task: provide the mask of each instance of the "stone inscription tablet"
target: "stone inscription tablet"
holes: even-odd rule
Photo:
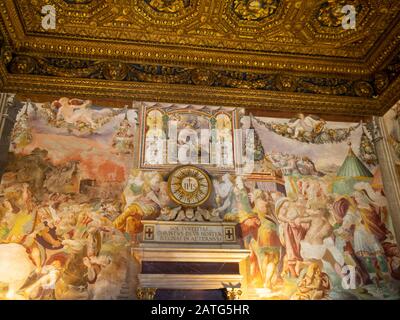
[[[227,223],[196,223],[174,222],[148,221],[144,222],[143,241],[147,242],[186,243],[223,243],[236,241],[235,230],[235,224]]]

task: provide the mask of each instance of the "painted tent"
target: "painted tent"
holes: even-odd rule
[[[355,184],[361,181],[365,181],[369,182],[373,179],[373,175],[363,162],[356,156],[350,144],[348,153],[342,165],[338,170],[336,180],[333,185],[333,192],[339,194],[346,194],[351,193]]]

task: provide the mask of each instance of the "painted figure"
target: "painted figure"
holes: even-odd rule
[[[301,263],[303,259],[300,252],[300,242],[304,239],[306,232],[305,228],[301,224],[300,218],[302,214],[299,207],[297,207],[289,198],[282,198],[277,201],[275,210],[283,231],[283,241],[286,251],[286,259],[290,274],[293,277],[298,277],[300,271]]]
[[[272,290],[278,279],[279,275],[278,268],[278,264],[280,256],[281,244],[279,238],[277,221],[270,210],[268,201],[263,191],[256,189],[252,196],[252,201],[254,205],[253,211],[257,216],[260,222],[257,233],[257,238],[252,240],[250,244],[251,249],[257,257],[257,261],[264,287],[268,289]]]
[[[298,291],[292,296],[291,300],[317,300],[326,299],[328,294],[331,287],[329,278],[327,274],[321,271],[320,265],[313,263],[309,265],[306,273],[304,275],[298,282]]]

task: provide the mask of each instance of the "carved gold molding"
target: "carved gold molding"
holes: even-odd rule
[[[400,100],[400,77],[397,77],[396,80],[391,83],[384,92],[380,95],[378,100],[381,106],[379,112],[377,112],[377,115],[383,115],[393,106]]]
[[[184,103],[216,105],[249,108],[256,110],[283,112],[301,112],[321,114],[356,115],[364,116],[377,114],[381,112],[381,105],[377,99],[320,95],[286,92],[265,91],[248,89],[221,88],[202,86],[166,84],[160,83],[150,83],[128,82],[88,79],[80,79],[8,74],[3,91],[14,92],[36,95],[50,95],[54,97],[71,94],[75,96],[91,98],[118,98],[135,99],[139,101],[150,101]]]
[[[128,6],[125,0],[111,5],[104,1],[93,1],[89,4],[76,7],[65,4],[62,0],[54,1],[61,12],[61,31],[45,33],[41,29],[40,18],[25,0],[18,1],[6,0],[0,4],[1,14],[6,26],[7,33],[17,51],[34,52],[57,56],[62,55],[123,60],[133,60],[137,62],[166,63],[177,63],[185,65],[230,67],[241,70],[294,70],[299,72],[352,74],[365,75],[377,69],[390,55],[400,39],[397,35],[400,29],[396,15],[400,7],[399,2],[388,0],[381,2],[367,0],[368,15],[362,12],[358,26],[358,35],[333,28],[333,32],[314,24],[319,22],[313,17],[318,13],[320,1],[305,1],[295,7],[293,1],[281,1],[277,15],[278,20],[271,19],[253,24],[234,20],[230,3],[235,0],[222,2],[214,0],[196,1],[192,0],[194,10],[184,14],[186,26],[178,27],[182,17],[178,16],[173,19],[167,14],[160,15],[150,11],[145,1],[136,1],[138,6]],[[114,17],[111,23],[99,25],[103,12],[111,13]],[[129,38],[133,34],[143,34],[143,39],[134,40]],[[301,32],[297,32],[296,20],[304,24]],[[45,1],[37,0],[34,8],[39,8]],[[353,56],[362,52],[366,54],[367,60],[362,56]],[[260,30],[270,36],[259,36]],[[136,23],[123,22],[133,18]],[[213,45],[207,42],[217,41],[221,41]],[[229,18],[232,24],[223,22]],[[379,36],[382,41],[373,41]],[[385,38],[391,38],[391,42],[386,42]],[[188,43],[189,38],[195,45]],[[25,15],[20,13],[30,10]],[[338,55],[337,50],[344,51]],[[292,48],[288,52],[287,45]],[[192,26],[197,24],[200,29]],[[219,32],[216,28],[223,28]]]
[[[224,293],[226,297],[227,300],[239,300],[241,295],[242,295],[242,290],[239,288],[224,288]]]
[[[381,81],[358,79],[354,80],[329,76],[285,74],[273,72],[269,73],[239,72],[235,70],[201,69],[176,66],[142,64],[125,62],[82,59],[40,57],[24,54],[13,54],[6,51],[3,55],[3,60],[10,74],[39,75],[54,77],[100,79],[119,81],[177,84],[200,85],[217,87],[291,92],[371,98],[377,93],[383,90],[391,80],[389,74],[383,73]]]
[[[154,298],[156,294],[157,288],[138,288],[136,291],[136,293],[138,300],[154,300]]]
[[[337,25],[341,14],[336,11],[344,0],[298,2],[296,6],[292,1],[198,0],[153,1],[125,0],[110,2],[106,0],[55,0],[62,23],[60,31],[44,33],[37,24],[41,17],[35,12],[46,0],[22,1],[6,0],[0,3],[0,28],[3,35],[0,72],[0,84],[4,90],[30,94],[71,94],[94,98],[113,98],[235,106],[274,112],[298,112],[360,116],[383,114],[399,96],[398,92],[400,27],[400,3],[393,0],[385,0],[381,2],[350,0],[361,7],[357,33],[346,33]],[[141,39],[126,39],[134,30],[149,37]],[[267,43],[272,50],[266,51],[256,41],[259,34],[261,43]],[[129,23],[131,17],[136,18],[137,26]],[[227,35],[220,39],[216,28]],[[195,45],[182,39],[194,39]],[[32,4],[32,12],[28,11],[28,3]],[[216,38],[222,41],[214,47]],[[109,21],[105,15],[109,11]],[[296,47],[297,51],[289,51]]]

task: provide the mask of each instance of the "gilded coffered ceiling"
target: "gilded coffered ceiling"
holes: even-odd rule
[[[400,76],[400,1],[393,0],[186,0],[4,0],[0,3],[2,40],[2,80],[3,90],[49,94],[70,92],[86,96],[130,98],[184,102],[235,105],[277,111],[296,111],[360,115],[384,113],[399,97]],[[42,7],[49,4],[55,7],[55,29],[44,29]],[[351,4],[356,10],[355,29],[344,29],[342,22],[347,14],[342,8]]]

